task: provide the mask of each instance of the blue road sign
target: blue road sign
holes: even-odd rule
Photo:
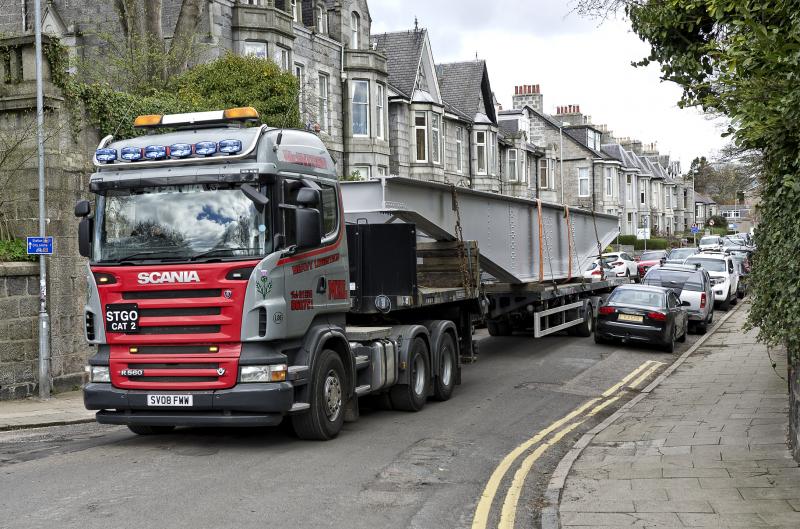
[[[694,234],[696,234],[700,232],[700,228],[696,226],[692,226],[691,228],[691,232]]]
[[[27,237],[27,254],[32,254],[39,255],[43,254],[50,255],[53,253],[53,237]]]

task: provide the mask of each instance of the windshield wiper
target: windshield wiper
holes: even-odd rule
[[[190,261],[195,261],[202,258],[211,256],[217,253],[224,252],[230,252],[250,250],[254,250],[256,248],[246,247],[233,247],[231,248],[217,248],[213,249],[203,252],[197,254],[191,257]]]
[[[167,256],[173,255],[179,252],[179,250],[152,250],[148,251],[141,251],[132,253],[120,258],[101,260],[101,262],[124,262],[139,257],[151,257],[156,255]],[[175,257],[171,257],[171,259],[181,259],[181,256],[177,256]]]

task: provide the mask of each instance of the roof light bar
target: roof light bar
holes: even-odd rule
[[[202,156],[209,156],[217,152],[217,144],[212,141],[203,141],[195,144],[195,153]]]
[[[237,107],[224,110],[224,119],[229,120],[258,120],[259,116],[258,111],[253,107]]]
[[[101,148],[96,150],[95,158],[100,162],[107,163],[114,162],[117,158],[117,153],[116,149],[105,148]]]
[[[169,150],[171,158],[184,158],[188,157],[192,155],[192,145],[185,143],[178,143],[170,146]]]
[[[134,123],[134,128],[151,127],[160,125],[164,116],[160,115],[140,115],[135,118]]]
[[[160,127],[181,126],[197,124],[236,121],[258,121],[260,118],[258,111],[253,107],[238,107],[222,110],[160,115],[142,115],[137,117],[134,122],[134,127],[140,128],[147,127]]]
[[[167,158],[168,152],[167,147],[163,146],[155,145],[151,145],[144,148],[144,154],[145,158],[152,160],[158,160]]]
[[[240,152],[242,149],[242,142],[237,139],[229,139],[225,140],[221,140],[218,145],[219,151],[225,154],[232,154]]]
[[[142,159],[143,155],[143,149],[136,147],[123,147],[121,150],[121,159],[129,161],[137,161]]]

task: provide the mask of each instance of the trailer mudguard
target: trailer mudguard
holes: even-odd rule
[[[391,327],[391,338],[397,343],[398,349],[398,369],[397,384],[408,384],[409,380],[408,358],[411,345],[415,338],[421,337],[425,340],[430,352],[431,346],[431,338],[428,329],[422,325],[400,325]],[[432,360],[429,356],[429,365]]]
[[[451,333],[454,339],[456,350],[456,364],[460,356],[459,341],[459,337],[455,323],[449,320],[428,320],[422,322],[429,331],[431,344],[431,371],[434,376],[438,376],[440,367],[439,350],[440,343],[445,333]]]

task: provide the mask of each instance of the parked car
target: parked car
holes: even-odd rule
[[[609,264],[613,269],[614,274],[618,277],[631,277],[635,278],[639,277],[638,272],[637,264],[634,258],[625,252],[602,253],[603,259],[610,259]]]
[[[613,260],[605,259],[598,259],[590,264],[584,272],[582,276],[586,279],[601,281],[608,277],[614,277],[614,272],[609,263]]]
[[[735,235],[731,235],[723,238],[723,250],[735,247],[748,247],[749,245],[748,241],[742,237]]]
[[[744,269],[746,274],[749,274],[751,267],[751,259],[753,252],[749,249],[745,247],[734,247],[727,250],[728,254],[736,261],[742,263]]]
[[[669,251],[667,255],[667,263],[681,264],[689,257],[697,253],[698,253],[698,249],[694,247],[685,247],[683,248],[675,248]]]
[[[700,251],[721,251],[723,248],[723,242],[721,237],[716,235],[710,235],[702,237],[699,243],[699,247]]]
[[[658,250],[654,251],[646,251],[639,257],[637,266],[638,270],[638,274],[641,279],[651,267],[661,264],[661,261],[666,259],[667,255],[666,250]]]
[[[699,334],[705,334],[707,328],[713,321],[714,296],[710,277],[707,271],[698,266],[677,264],[666,264],[657,268],[651,269],[643,279],[643,284],[668,288],[676,294],[682,302],[688,302],[687,310],[690,328],[694,329]]]
[[[646,285],[623,285],[616,288],[599,307],[595,330],[595,343],[604,343],[610,340],[618,340],[649,343],[661,346],[668,352],[674,352],[676,341],[685,341],[688,327],[688,314],[686,310],[687,302],[682,302],[672,290],[666,288]]]
[[[723,310],[728,310],[732,304],[736,304],[738,299],[737,296],[739,276],[731,256],[722,252],[703,252],[687,259],[685,264],[698,264],[708,272],[712,280],[712,285],[714,292],[715,303]]]
[[[740,299],[744,298],[747,292],[748,280],[750,269],[749,264],[746,265],[747,261],[744,256],[731,254],[731,256],[737,269],[739,275],[739,279],[737,289],[737,297]]]

